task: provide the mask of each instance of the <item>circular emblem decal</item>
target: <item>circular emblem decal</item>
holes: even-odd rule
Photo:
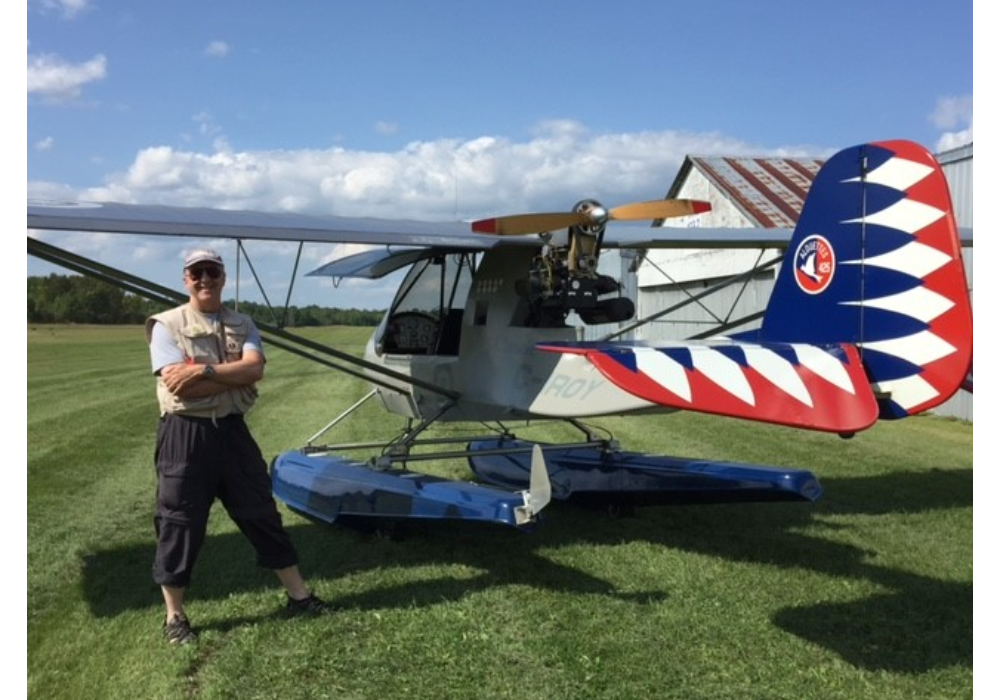
[[[804,292],[811,295],[820,294],[828,288],[834,276],[836,265],[835,254],[832,246],[826,238],[817,234],[806,237],[796,249],[794,260],[795,268],[795,279],[800,289]]]

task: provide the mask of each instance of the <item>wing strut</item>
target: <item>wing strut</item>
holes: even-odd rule
[[[778,256],[747,271],[728,278],[694,295],[690,295],[687,299],[630,324],[624,326],[602,338],[602,340],[607,341],[624,335],[649,323],[718,292],[723,289],[742,281],[747,281],[754,275],[778,264],[783,260],[783,256]],[[752,314],[727,324],[722,324],[713,328],[709,335],[716,335],[762,317],[764,312]]]
[[[413,385],[453,400],[459,398],[459,393],[409,375],[394,371],[255,319],[256,324],[268,343],[291,353],[388,389],[398,390],[398,382]],[[78,273],[118,287],[124,290],[168,307],[184,302],[188,298],[184,294],[114,268],[78,255],[28,236],[27,253],[34,256]],[[314,353],[331,356],[348,365],[338,364],[318,356]]]

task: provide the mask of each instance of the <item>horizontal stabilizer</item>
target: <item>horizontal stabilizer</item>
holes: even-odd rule
[[[621,342],[544,343],[537,346],[540,350],[585,355],[605,378],[632,395],[661,406],[838,433],[853,433],[871,426],[878,417],[878,408],[856,348],[849,344],[812,345],[799,343],[752,343],[718,339],[705,341],[665,342],[656,345]]]

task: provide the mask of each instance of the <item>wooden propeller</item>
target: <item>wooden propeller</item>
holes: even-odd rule
[[[577,226],[587,227],[603,225],[609,221],[650,220],[670,218],[700,213],[709,211],[711,207],[708,202],[684,199],[666,199],[627,204],[608,210],[598,205],[579,212],[525,214],[505,216],[474,221],[472,225],[472,232],[497,235],[520,235],[550,231]]]

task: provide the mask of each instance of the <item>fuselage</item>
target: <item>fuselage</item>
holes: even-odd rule
[[[394,388],[375,387],[386,409],[411,418],[424,419],[440,414],[440,421],[487,421],[552,417],[579,417],[625,413],[649,408],[654,405],[623,391],[609,381],[583,356],[551,353],[537,349],[537,343],[580,340],[583,329],[562,323],[544,327],[529,324],[530,311],[518,283],[537,251],[528,247],[486,251],[475,271],[449,256],[415,265],[366,349],[366,360],[458,394],[457,399],[425,388],[393,380]]]

